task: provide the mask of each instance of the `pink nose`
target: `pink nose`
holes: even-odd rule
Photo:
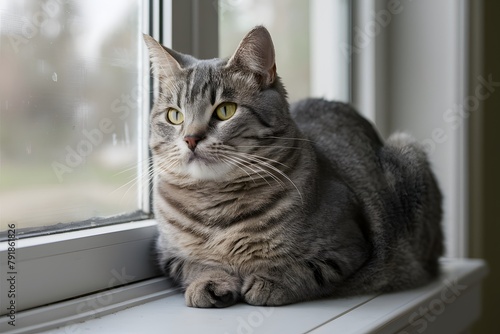
[[[194,151],[199,141],[201,141],[203,138],[201,136],[195,135],[186,135],[184,138],[184,140],[187,144],[189,149],[192,151]]]

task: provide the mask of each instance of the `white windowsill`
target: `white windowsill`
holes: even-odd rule
[[[93,296],[45,307],[53,310],[49,312],[43,308],[18,313],[14,332],[1,318],[0,327],[3,333],[13,333],[40,332],[51,327],[60,327],[44,333],[224,333],[418,333],[463,333],[480,317],[480,283],[488,271],[483,260],[444,260],[442,262],[443,274],[438,281],[414,290],[376,296],[363,296],[345,299],[330,299],[300,303],[281,307],[256,307],[240,304],[224,309],[194,309],[185,306],[183,295],[177,290],[170,289],[163,279],[158,278],[102,293],[93,299],[96,306],[101,299],[101,307],[96,307],[87,312],[72,314],[66,310],[85,309],[80,306],[89,304]],[[49,319],[43,319],[43,313],[60,316]]]

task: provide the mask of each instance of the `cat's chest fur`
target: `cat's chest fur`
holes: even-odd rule
[[[168,242],[176,252],[176,256],[183,259],[197,261],[208,265],[229,266],[238,271],[243,270],[248,267],[255,267],[260,260],[267,261],[277,254],[272,251],[284,245],[281,237],[270,238],[266,233],[250,233],[241,228],[233,227],[223,230],[213,230],[203,236],[188,230],[185,230],[169,223],[161,228],[166,232],[162,234],[168,239]]]
[[[265,263],[271,259],[281,257],[291,251],[289,245],[286,241],[282,232],[283,225],[276,222],[276,212],[282,212],[293,205],[293,196],[282,196],[271,203],[269,199],[274,197],[272,188],[268,193],[262,193],[260,189],[255,189],[250,185],[234,185],[225,189],[183,189],[164,183],[160,188],[156,211],[161,218],[159,224],[160,232],[172,255],[185,260],[200,261],[208,265],[219,265],[228,266],[239,271],[255,270],[260,262]],[[260,196],[255,196],[258,191]]]

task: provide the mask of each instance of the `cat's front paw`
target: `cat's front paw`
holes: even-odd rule
[[[286,291],[282,285],[264,278],[253,275],[244,281],[242,292],[242,296],[245,302],[252,305],[261,306],[277,306],[287,304],[292,302]]]
[[[190,307],[204,308],[217,307],[227,307],[236,303],[239,298],[239,284],[237,279],[230,277],[226,280],[214,279],[202,279],[192,282],[187,288],[185,294],[186,305]]]

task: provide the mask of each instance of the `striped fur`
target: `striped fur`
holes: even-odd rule
[[[438,257],[443,253],[441,227],[441,195],[424,153],[417,143],[404,134],[396,135],[383,142],[370,124],[348,105],[317,99],[308,99],[289,107],[284,89],[277,75],[271,38],[265,28],[257,27],[248,34],[230,59],[199,60],[161,46],[149,36],[145,36],[152,60],[154,74],[160,80],[160,94],[152,111],[150,144],[154,168],[154,208],[160,234],[156,244],[159,263],[165,274],[184,288],[187,306],[196,307],[226,307],[240,300],[255,305],[281,305],[316,298],[398,290],[423,285],[438,274]],[[233,117],[224,122],[214,116],[215,107],[225,102],[237,103],[237,110]],[[174,126],[164,118],[169,107],[184,113],[184,123]],[[199,140],[194,150],[188,147],[185,136],[196,136]]]

